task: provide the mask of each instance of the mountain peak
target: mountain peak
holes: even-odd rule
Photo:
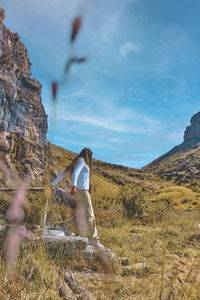
[[[164,174],[171,178],[176,177],[177,180],[180,179],[180,182],[184,182],[189,181],[193,178],[200,178],[200,166],[199,162],[200,158],[200,112],[193,115],[190,121],[191,125],[187,126],[184,135],[184,141],[180,145],[176,146],[172,149],[155,160],[143,168],[144,171],[152,172],[158,174]]]
[[[184,142],[188,143],[194,143],[199,140],[200,140],[200,112],[199,112],[192,116],[192,117],[190,121],[191,125],[186,127],[186,129],[184,133]]]

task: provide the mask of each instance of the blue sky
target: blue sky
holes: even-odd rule
[[[48,138],[51,142],[78,153],[83,147],[88,146],[93,150],[95,158],[105,161],[128,166],[140,168],[166,152],[176,145],[182,142],[185,127],[189,125],[191,116],[199,110],[200,78],[200,0],[194,0],[52,0],[0,0],[0,6],[6,9],[5,25],[15,32],[18,32],[28,51],[32,64],[32,76],[43,84],[42,101],[48,114],[49,124]],[[75,16],[81,14],[83,18],[83,23],[72,52],[78,56],[86,56],[89,60],[85,64],[73,66],[67,82],[60,88],[57,104],[52,107],[51,92],[50,87],[52,80],[59,80],[62,76],[65,62],[70,52],[69,41],[72,20]]]

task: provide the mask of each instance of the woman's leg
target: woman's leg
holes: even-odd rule
[[[87,236],[88,230],[88,228],[86,220],[85,212],[83,207],[81,193],[78,192],[78,188],[74,196],[76,200],[76,205],[74,211],[74,216],[76,227],[76,228],[78,232],[81,236]]]
[[[97,233],[95,218],[93,209],[89,192],[86,190],[77,189],[77,193],[76,191],[78,201],[79,203],[77,209],[76,217],[77,221],[77,224],[79,232],[84,232],[86,226],[86,234],[89,239],[98,242],[99,240]]]

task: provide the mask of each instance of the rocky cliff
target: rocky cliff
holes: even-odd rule
[[[186,129],[184,133],[184,142],[189,143],[187,142],[195,143],[195,142],[200,140],[200,112],[198,112],[192,117],[190,122],[191,124],[191,125],[186,127]]]
[[[176,146],[168,152],[158,158],[146,166],[141,170],[151,172],[161,175],[162,174],[166,175],[169,179],[173,178],[179,182],[187,182],[194,178],[200,178],[200,111],[192,117],[190,121],[191,125],[186,127],[184,134],[184,141],[180,145]]]
[[[30,174],[33,180],[41,181],[44,170],[46,165],[45,152],[47,145],[46,135],[47,131],[47,117],[45,113],[44,108],[41,102],[41,84],[36,80],[31,77],[30,68],[31,64],[27,54],[27,50],[21,41],[17,33],[13,33],[3,25],[4,15],[4,10],[0,8],[0,152],[0,158],[5,160],[10,168],[14,166],[22,173]]]

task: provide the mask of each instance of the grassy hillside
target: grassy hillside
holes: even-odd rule
[[[181,183],[185,182],[190,181],[195,178],[200,179],[200,144],[199,142],[195,144],[186,144],[184,143],[178,146],[177,146],[167,153],[163,155],[146,166],[142,170],[146,172],[151,172],[155,174],[164,175]]]
[[[169,201],[171,205],[179,209],[199,207],[200,203],[200,189],[198,189],[198,182],[192,181],[181,186],[176,184],[177,177],[170,177],[167,175],[150,173],[148,166],[142,170],[111,164],[94,159],[92,172],[93,178],[91,189],[91,197],[96,208],[109,209],[121,208],[120,197],[120,192],[122,187],[127,185],[140,186],[150,195],[150,199],[155,200],[155,201],[165,199]],[[51,144],[51,149],[56,168],[57,173],[61,172],[72,160],[77,154],[74,153],[62,148]],[[194,163],[197,163],[198,159],[198,155],[200,155],[200,148],[196,148],[183,155],[179,159],[183,161],[188,159],[192,154],[195,158]],[[178,165],[178,152],[174,157],[167,158],[173,160],[169,163],[175,167],[175,162],[176,160]],[[61,186],[66,188],[65,180],[62,181]],[[65,179],[69,184],[70,180]],[[166,160],[163,165],[167,165]],[[159,165],[160,169],[161,165]]]
[[[122,188],[125,188],[125,198],[129,197],[128,194],[130,189],[136,190],[139,188],[138,194],[144,193],[147,197],[145,208],[146,214],[151,214],[152,207],[162,205],[163,201],[169,203],[173,208],[181,210],[186,209],[200,208],[200,187],[198,177],[182,185],[177,184],[177,176],[170,176],[167,174],[158,174],[148,173],[144,170],[140,170],[107,163],[94,159],[92,170],[92,183],[90,192],[98,224],[102,224],[107,225],[115,223],[116,218],[123,218],[124,214],[124,207],[121,196]],[[50,181],[54,178],[68,166],[77,154],[55,145],[50,144],[52,155],[51,158],[49,154],[50,175]],[[42,192],[37,193],[29,192],[27,196],[28,202],[26,209],[26,220],[31,224],[39,224],[42,206],[44,206],[45,198]],[[50,202],[47,220],[49,225],[55,224],[59,226],[61,224],[72,215],[72,211],[63,204],[58,205]],[[0,193],[0,198],[1,202],[0,209],[0,220],[4,223],[4,216],[7,209],[12,198],[12,194]],[[62,188],[69,192],[70,179],[67,177],[58,185]],[[190,150],[185,156],[187,160],[189,155],[198,156],[194,153],[199,153],[199,148]],[[129,209],[127,201],[125,209]],[[175,159],[178,154],[173,157]]]
[[[56,254],[50,256],[41,242],[33,243],[29,241],[23,244],[16,268],[15,273],[8,276],[3,256],[0,255],[1,264],[0,273],[0,299],[35,299],[54,300],[69,299],[60,296],[59,291],[65,270],[71,269],[79,282],[98,300],[120,299],[124,300],[135,299],[198,299],[200,292],[200,279],[199,275],[200,261],[199,251],[200,245],[200,230],[198,226],[200,222],[199,197],[199,191],[198,184],[194,182],[186,185],[175,185],[174,179],[166,180],[165,176],[147,173],[143,171],[94,160],[93,169],[93,183],[90,191],[96,216],[98,233],[101,242],[115,253],[115,257],[112,261],[109,268],[99,258],[85,260],[79,252],[74,256],[62,256],[63,249],[59,249]],[[34,225],[38,225],[40,221],[41,210],[45,202],[45,196],[41,193],[35,193],[29,192],[27,196],[28,200],[26,211],[26,224],[33,231]],[[50,179],[55,177],[68,166],[76,154],[55,145],[51,145],[52,157],[50,161]],[[47,224],[59,226],[72,215],[72,211],[62,204],[50,203],[47,218]],[[1,193],[0,222],[5,224],[4,215],[13,196]],[[70,190],[66,183],[70,182],[69,178],[65,178],[60,184],[63,189]],[[4,241],[1,236],[1,250]],[[185,212],[183,208],[191,208]]]

